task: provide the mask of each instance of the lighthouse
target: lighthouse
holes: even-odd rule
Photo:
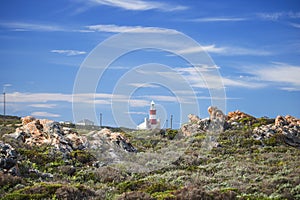
[[[156,112],[155,104],[153,100],[152,100],[150,104],[149,117],[150,118],[145,118],[143,123],[139,124],[137,127],[137,129],[144,130],[156,129],[160,129],[160,121],[161,120],[157,119]]]
[[[157,122],[156,115],[156,110],[154,101],[152,99],[149,112],[149,121],[151,126],[156,126]]]

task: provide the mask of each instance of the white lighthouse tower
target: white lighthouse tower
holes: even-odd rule
[[[160,129],[160,121],[161,120],[157,119],[156,114],[156,110],[154,101],[151,101],[149,113],[149,119],[145,118],[144,121],[144,122],[137,126],[137,129],[144,129],[142,130],[149,129]]]

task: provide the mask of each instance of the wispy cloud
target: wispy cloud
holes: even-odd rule
[[[273,53],[268,51],[259,49],[254,49],[241,47],[229,46],[217,47],[214,43],[213,45],[209,45],[200,47],[183,49],[179,51],[178,52],[178,53],[183,54],[191,54],[205,51],[209,53],[211,53],[229,56],[235,56],[240,55],[240,56],[244,55],[261,56],[265,56],[270,55]]]
[[[129,85],[134,87],[141,88],[159,88],[159,86],[154,84],[148,83],[130,83]]]
[[[32,112],[31,114],[32,116],[43,117],[52,117],[56,118],[61,116],[62,115],[52,113],[44,112],[36,111],[38,112]]]
[[[54,108],[58,105],[56,104],[31,104],[28,106],[32,107],[37,108]]]
[[[149,113],[145,112],[131,111],[127,112],[128,114],[139,115],[146,115]]]
[[[176,53],[184,54],[188,54],[201,52],[205,51],[211,53],[223,53],[226,49],[222,47],[216,47],[213,43],[213,45],[202,46],[184,49],[181,50]]]
[[[203,18],[199,18],[190,20],[188,21],[199,22],[232,22],[243,21],[248,20],[247,18],[231,17],[207,17]]]
[[[137,0],[90,0],[87,2],[92,3],[95,5],[103,5],[120,8],[126,10],[144,11],[148,10],[152,10],[171,11],[184,10],[189,9],[185,6],[177,5],[164,3],[160,2],[153,1]]]
[[[283,90],[294,91],[300,91],[300,81],[299,77],[300,71],[300,66],[296,66],[290,65],[286,63],[279,63],[275,62],[268,66],[264,66],[260,68],[251,68],[253,69],[247,72],[257,77],[262,81],[270,82],[269,83],[269,84],[274,85]]]
[[[291,12],[280,12],[266,13],[268,12],[262,13],[258,13],[257,16],[262,19],[266,20],[270,20],[275,21],[281,19],[296,19],[300,18],[300,12],[295,12],[289,11]]]
[[[87,53],[88,52],[83,51],[73,50],[52,50],[49,52],[61,54],[69,56],[83,55]]]
[[[12,84],[7,83],[3,85],[3,92],[6,92],[6,88],[9,87],[13,86],[12,85]]]
[[[300,24],[298,23],[289,23],[292,27],[299,28],[300,28]]]
[[[54,102],[65,103],[79,103],[88,104],[107,105],[111,105],[112,101],[117,102],[128,102],[129,105],[133,107],[142,107],[149,104],[149,101],[142,99],[129,99],[129,97],[125,95],[112,94],[106,93],[85,93],[73,94],[51,93],[27,93],[15,92],[13,93],[7,93],[7,102],[15,104],[29,104],[29,106],[39,108],[54,108],[57,103]]]
[[[177,31],[172,29],[168,29],[157,27],[152,27],[134,26],[120,26],[112,24],[105,25],[99,24],[101,25],[95,25],[87,26],[88,29],[94,31],[102,32],[121,33],[125,32],[142,33],[161,33],[172,34],[177,33]]]
[[[193,87],[200,88],[206,88],[210,87],[212,88],[219,87],[220,80],[224,85],[226,87],[232,87],[253,88],[260,88],[264,86],[264,84],[260,83],[254,83],[250,81],[244,79],[233,77],[226,77],[224,76],[222,77],[205,73],[203,75],[205,79],[205,80],[199,75],[195,67],[189,67],[187,68],[176,68],[176,69],[185,79],[189,81],[189,82]]]
[[[0,26],[7,28],[13,31],[45,31],[49,32],[56,31],[64,31],[66,30],[62,27],[54,25],[50,25],[34,23],[15,22],[0,22]]]

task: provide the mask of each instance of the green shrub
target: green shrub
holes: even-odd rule
[[[75,150],[77,151],[72,151],[70,154],[71,159],[78,161],[83,164],[91,163],[91,162],[96,160],[96,158],[89,152],[85,150]]]
[[[167,138],[171,140],[175,138],[175,137],[178,133],[178,130],[172,129],[167,129],[165,135]]]

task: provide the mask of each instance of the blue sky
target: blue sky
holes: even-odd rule
[[[73,89],[81,65],[97,45],[116,34],[127,32],[148,32],[159,33],[163,30],[170,33],[178,31],[197,41],[210,56],[221,76],[226,93],[226,112],[238,109],[258,117],[265,116],[273,117],[289,114],[300,118],[300,3],[296,0],[289,0],[217,1],[167,0],[163,1],[145,0],[60,0],[45,1],[27,0],[1,1],[0,12],[0,84],[6,92],[7,106],[7,114],[22,116],[31,115],[41,118],[50,118],[58,121],[65,120],[74,121],[72,101],[74,102]],[[177,74],[183,77],[194,90],[199,108],[194,113],[207,118],[206,108],[211,104],[210,91],[193,71],[193,67],[177,56],[167,52],[144,50],[137,52],[133,52],[114,61],[100,79],[93,97],[77,94],[77,100],[94,106],[96,115],[103,113],[103,125],[119,126],[112,112],[113,91],[122,78],[135,67],[152,62],[164,64],[175,70]],[[187,120],[180,120],[181,99],[188,95],[188,91],[182,93],[178,98],[170,88],[163,87],[160,83],[139,83],[128,80],[127,84],[135,87],[135,92],[131,96],[127,106],[128,112],[134,123],[139,124],[146,116],[152,99],[156,102],[160,116],[164,121],[174,115],[174,127],[179,127],[180,123]],[[124,96],[118,96],[118,100],[124,102]],[[88,76],[83,84],[89,84]],[[3,104],[1,99],[1,112]]]

